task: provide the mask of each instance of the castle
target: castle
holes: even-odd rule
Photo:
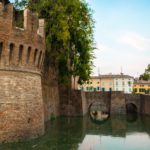
[[[125,108],[126,104],[131,103],[135,104],[139,113],[150,115],[150,96],[144,95],[133,96],[127,95],[126,97],[121,93],[96,93],[98,92],[90,93],[86,93],[83,91],[68,90],[62,86],[58,85],[58,69],[53,64],[45,65],[48,62],[45,53],[46,46],[45,45],[45,34],[44,29],[45,23],[43,19],[38,19],[38,15],[26,9],[24,11],[24,23],[23,28],[16,27],[14,12],[14,8],[12,4],[8,4],[4,6],[0,2],[0,143],[5,142],[10,142],[24,140],[38,137],[44,134],[45,130],[45,122],[51,119],[51,117],[63,115],[68,116],[82,116],[87,114],[89,107],[94,102],[100,101],[106,103],[111,114],[115,113],[119,114],[126,111]]]
[[[38,16],[27,9],[24,10],[24,27],[22,28],[15,27],[14,12],[14,8],[12,4],[7,4],[4,8],[1,2],[0,4],[0,142],[15,141],[31,138],[37,137],[44,134],[44,107],[42,94],[41,77],[41,71],[43,64],[45,53],[45,44],[44,23],[44,19],[38,19]]]

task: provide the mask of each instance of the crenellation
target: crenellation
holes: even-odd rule
[[[32,34],[37,34],[38,28],[39,27],[38,20],[38,15],[36,13],[32,13],[30,10],[26,9],[24,11],[24,29],[28,31],[28,32],[32,32]]]
[[[45,23],[44,19],[39,19],[39,26],[38,33],[41,37],[45,38]]]

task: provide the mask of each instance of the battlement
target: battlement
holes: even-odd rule
[[[21,70],[19,69],[34,71],[40,71],[43,63],[45,51],[45,35],[44,28],[45,24],[44,19],[38,19],[38,14],[34,13],[27,9],[24,10],[23,17],[24,22],[23,24],[23,28],[17,27],[15,25],[15,10],[12,4],[8,4],[4,7],[2,3],[0,3],[0,69],[10,69]]]

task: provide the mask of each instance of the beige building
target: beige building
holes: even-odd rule
[[[149,81],[139,80],[135,80],[133,89],[135,94],[150,94],[150,79]]]
[[[77,84],[76,89],[78,89],[86,91],[123,91],[125,93],[132,93],[133,89],[133,84],[134,80],[133,77],[132,77],[128,75],[121,74],[119,75],[114,75],[110,74],[108,75],[102,75],[96,76],[92,76],[90,80],[86,82],[82,85]]]

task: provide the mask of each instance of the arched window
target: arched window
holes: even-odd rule
[[[13,57],[14,45],[12,42],[9,47],[9,62],[11,62]]]
[[[3,43],[1,41],[0,43],[0,59],[1,61],[3,47]]]
[[[19,49],[18,58],[20,59],[18,59],[20,63],[22,60],[23,49],[23,45],[21,45],[20,44]]]
[[[36,59],[38,51],[39,50],[35,49],[34,56],[34,65],[36,63]]]
[[[41,51],[39,56],[38,63],[38,68],[40,65],[42,53],[42,51]]]
[[[28,64],[30,59],[31,49],[31,47],[28,47],[27,56],[26,63]]]

